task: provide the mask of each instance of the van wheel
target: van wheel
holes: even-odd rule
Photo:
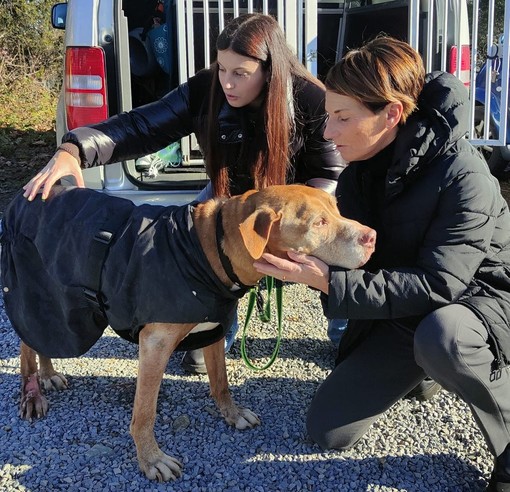
[[[504,159],[502,155],[501,148],[497,146],[484,145],[479,147],[479,149],[487,162],[491,173],[499,179],[504,180],[510,179],[510,161]],[[477,105],[475,108],[475,136],[478,138],[483,139],[485,125],[484,116],[484,105]],[[488,138],[493,138],[493,129],[490,128]]]

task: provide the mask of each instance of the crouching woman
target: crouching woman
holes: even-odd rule
[[[510,491],[510,232],[510,214],[497,182],[476,149],[465,138],[469,116],[469,101],[463,84],[452,75],[437,71],[426,76],[420,55],[407,44],[388,37],[380,37],[349,53],[329,72],[326,82],[326,111],[330,114],[324,137],[333,140],[349,165],[340,176],[337,191],[338,202],[342,215],[361,222],[377,230],[376,252],[363,269],[347,271],[329,267],[313,257],[289,253],[289,260],[266,255],[255,265],[260,272],[309,285],[322,291],[321,298],[326,317],[351,320],[341,341],[336,367],[317,390],[308,413],[307,425],[310,436],[324,448],[347,449],[355,445],[372,423],[428,375],[447,390],[455,393],[467,403],[496,461],[487,490]]]

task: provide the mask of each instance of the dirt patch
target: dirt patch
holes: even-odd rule
[[[19,190],[38,172],[45,166],[55,151],[56,147],[54,135],[53,140],[49,145],[48,139],[41,140],[37,140],[28,144],[20,142],[18,147],[9,154],[0,155],[0,217],[3,216],[5,208]]]

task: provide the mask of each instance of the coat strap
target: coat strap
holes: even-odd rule
[[[126,220],[124,214],[117,213],[110,216],[101,226],[95,234],[88,253],[89,257],[88,265],[91,266],[85,276],[87,280],[84,282],[83,291],[84,295],[89,302],[93,304],[96,309],[99,308],[102,314],[106,317],[104,306],[104,299],[101,293],[101,275],[108,252],[118,230]]]

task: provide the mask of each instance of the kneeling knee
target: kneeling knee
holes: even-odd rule
[[[424,318],[417,328],[414,337],[414,348],[415,358],[417,362],[427,373],[429,368],[439,365],[446,367],[455,363],[453,355],[455,353],[456,339],[455,330],[451,323],[445,322],[447,321],[441,312],[436,311]]]
[[[324,450],[329,450],[333,449],[338,450],[346,450],[352,447],[360,438],[352,435],[347,429],[340,427],[332,427],[324,418],[311,417],[309,412],[307,420],[307,431],[310,438]]]

